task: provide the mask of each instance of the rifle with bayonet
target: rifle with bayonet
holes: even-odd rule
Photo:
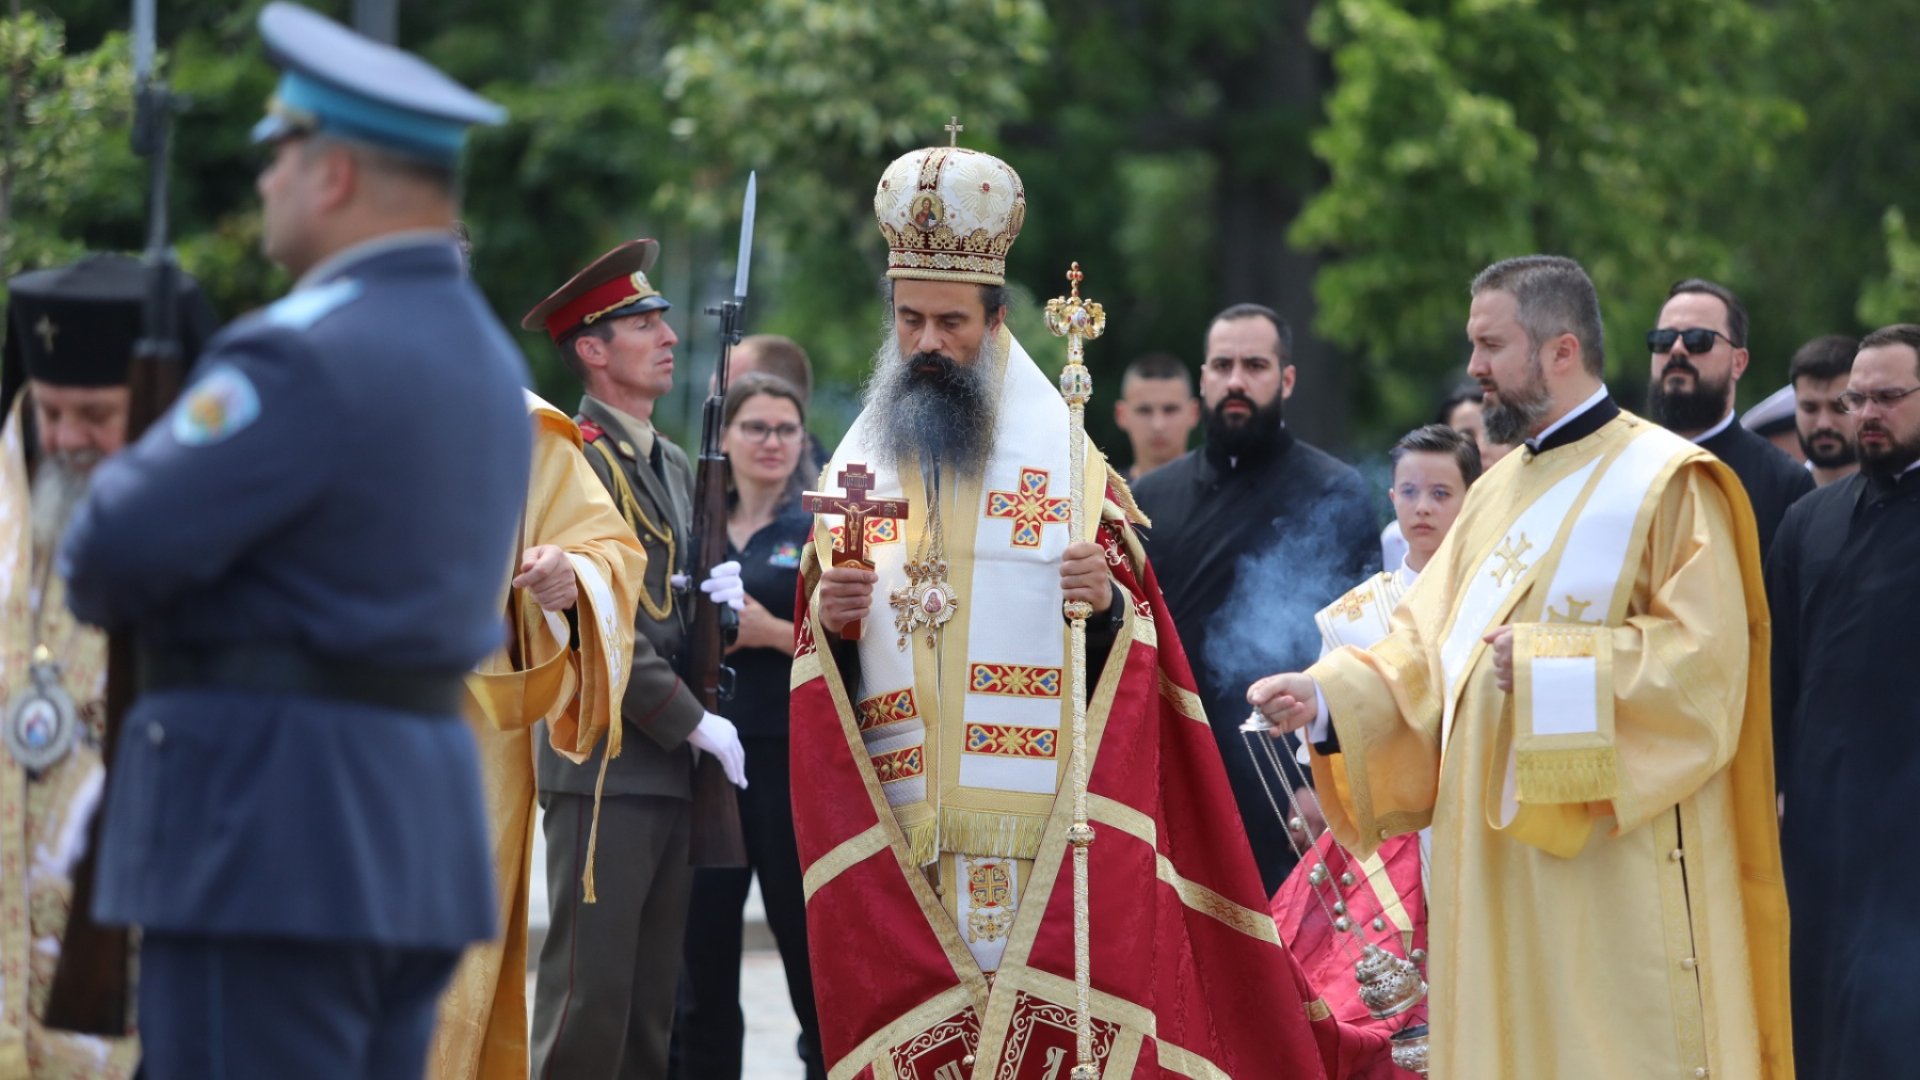
[[[712,391],[703,405],[702,440],[695,472],[692,533],[694,552],[692,575],[694,582],[705,581],[712,567],[726,561],[730,465],[721,447],[730,352],[743,335],[757,188],[756,175],[750,172],[744,199],[734,294],[731,300],[705,310],[720,319],[720,346]],[[746,866],[747,860],[736,792],[717,759],[704,755],[695,772],[691,825],[692,862],[706,866]],[[725,652],[738,634],[737,612],[722,604],[696,602],[688,652],[689,682],[706,710],[715,713],[732,693],[734,672],[725,664]]]
[[[148,275],[142,332],[129,366],[130,397],[126,438],[129,445],[166,411],[178,395],[185,378],[177,304],[178,274],[169,242],[168,173],[172,116],[181,103],[155,69],[155,0],[134,0],[135,117],[132,135],[133,150],[148,163],[148,235],[144,258]],[[101,926],[91,915],[102,824],[109,809],[107,785],[89,827],[88,844],[73,873],[70,910],[58,962],[46,1004],[44,1020],[49,1027],[104,1036],[118,1036],[130,1033],[131,945],[128,928]],[[123,720],[136,696],[136,661],[132,634],[123,630],[109,635],[102,760],[111,768]]]

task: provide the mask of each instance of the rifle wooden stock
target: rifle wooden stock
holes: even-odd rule
[[[132,990],[130,929],[103,925],[94,920],[92,911],[102,827],[109,808],[110,784],[104,790],[88,830],[88,844],[72,875],[71,903],[61,951],[45,1008],[44,1021],[51,1028],[111,1037],[129,1034]],[[129,443],[161,416],[180,391],[185,368],[172,348],[145,348],[145,342],[130,371]],[[124,721],[136,695],[137,661],[132,633],[125,631],[109,634],[102,762],[110,770]],[[162,272],[168,305],[173,303],[171,275]]]
[[[747,858],[736,790],[719,761],[711,755],[702,755],[694,775],[691,826],[691,856],[695,866],[747,866]],[[692,601],[694,614],[688,652],[688,669],[693,687],[705,710],[719,714],[721,699],[731,692],[725,667],[725,651],[737,629],[737,615],[732,609],[696,594]],[[725,561],[729,462],[716,448],[710,455],[704,447],[697,465],[694,494],[694,581],[704,581],[713,566]],[[714,426],[716,447],[720,397],[716,395],[707,402],[710,426]]]

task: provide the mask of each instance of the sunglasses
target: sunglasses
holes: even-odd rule
[[[1660,328],[1646,332],[1646,341],[1652,353],[1670,353],[1676,340],[1681,341],[1689,355],[1703,354],[1713,349],[1715,337],[1726,340],[1730,346],[1739,347],[1729,337],[1709,328],[1691,328],[1683,330],[1671,328]]]

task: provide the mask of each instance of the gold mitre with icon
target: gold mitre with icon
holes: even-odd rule
[[[951,145],[922,148],[899,157],[887,168],[875,192],[875,213],[889,249],[887,277],[970,282],[991,285],[1005,284],[1006,257],[1024,222],[1027,203],[1019,176],[1008,164],[989,154]]]

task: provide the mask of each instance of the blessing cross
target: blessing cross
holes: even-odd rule
[[[957,137],[958,133],[964,130],[964,125],[959,123],[957,116],[952,116],[949,124],[943,126],[950,136],[950,147],[957,146]]]
[[[909,515],[908,503],[903,499],[878,499],[868,497],[875,483],[875,476],[864,463],[851,463],[837,475],[844,494],[838,495],[821,492],[803,492],[801,499],[803,509],[816,514],[826,513],[843,515],[844,522],[840,537],[834,546],[833,566],[850,566],[871,570],[874,566],[866,556],[867,523],[870,518],[906,519]],[[855,621],[843,628],[842,637],[846,640],[858,640],[861,635],[861,622]]]
[[[40,338],[47,353],[51,354],[54,350],[54,340],[60,330],[44,312],[35,326],[34,331]]]

